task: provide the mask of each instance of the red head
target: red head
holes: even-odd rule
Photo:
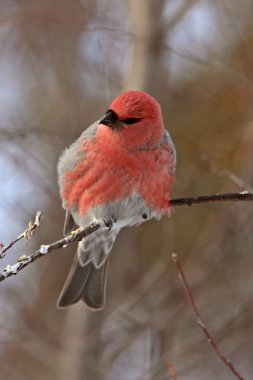
[[[100,121],[100,127],[102,134],[117,134],[117,139],[124,144],[125,147],[131,149],[143,146],[147,147],[151,147],[157,144],[161,139],[164,133],[164,126],[161,109],[159,104],[153,97],[146,93],[141,91],[128,91],[119,95],[111,104],[108,111]]]

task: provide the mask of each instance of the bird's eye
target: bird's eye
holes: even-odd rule
[[[136,123],[142,119],[139,118],[128,118],[130,119],[121,120],[124,124],[128,124],[128,125]]]

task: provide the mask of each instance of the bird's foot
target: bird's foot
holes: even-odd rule
[[[71,232],[70,234],[75,236],[76,235],[80,232],[81,232],[81,228],[79,226],[78,228],[72,231]]]
[[[117,219],[114,215],[108,218],[104,219],[104,225],[107,229],[109,231],[112,229],[113,225],[113,224],[117,222]]]

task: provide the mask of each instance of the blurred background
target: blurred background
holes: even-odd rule
[[[27,248],[21,240],[1,263],[2,269],[23,254],[61,238],[64,215],[59,199],[56,172],[56,164],[61,151],[79,136],[87,126],[102,115],[113,98],[124,89],[147,90],[161,102],[166,127],[170,132],[177,149],[177,175],[172,198],[229,191],[253,190],[252,160],[253,136],[253,4],[251,0],[125,0],[0,0],[0,168],[1,177],[0,196],[0,242],[6,244],[23,231],[39,209],[44,211],[43,221]],[[204,322],[219,345],[245,379],[253,379],[253,275],[253,227],[250,222],[253,216],[253,204],[239,202],[176,208],[171,219],[150,222],[138,227],[122,231],[111,254],[106,309],[95,314],[79,304],[65,310],[57,310],[55,304],[71,264],[76,247],[72,246],[53,253],[1,284],[0,345],[1,379],[10,380],[52,379],[93,380],[174,380],[167,366],[172,363],[179,380],[214,379],[232,379],[232,375],[213,352],[196,323],[171,259],[171,252],[177,252]]]

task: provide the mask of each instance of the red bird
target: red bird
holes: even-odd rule
[[[168,132],[165,130],[160,106],[156,100],[147,93],[139,91],[128,91],[121,94],[112,102],[104,116],[89,127],[82,134],[61,156],[58,165],[59,184],[63,207],[66,211],[64,234],[69,234],[76,225],[85,228],[91,223],[95,222],[101,224],[101,229],[86,237],[79,244],[77,254],[65,284],[58,301],[58,307],[66,307],[82,299],[91,309],[103,309],[105,299],[105,286],[108,258],[114,242],[121,228],[125,226],[137,225],[152,218],[160,219],[164,215],[170,215],[169,197],[175,175],[176,153],[174,145]]]

